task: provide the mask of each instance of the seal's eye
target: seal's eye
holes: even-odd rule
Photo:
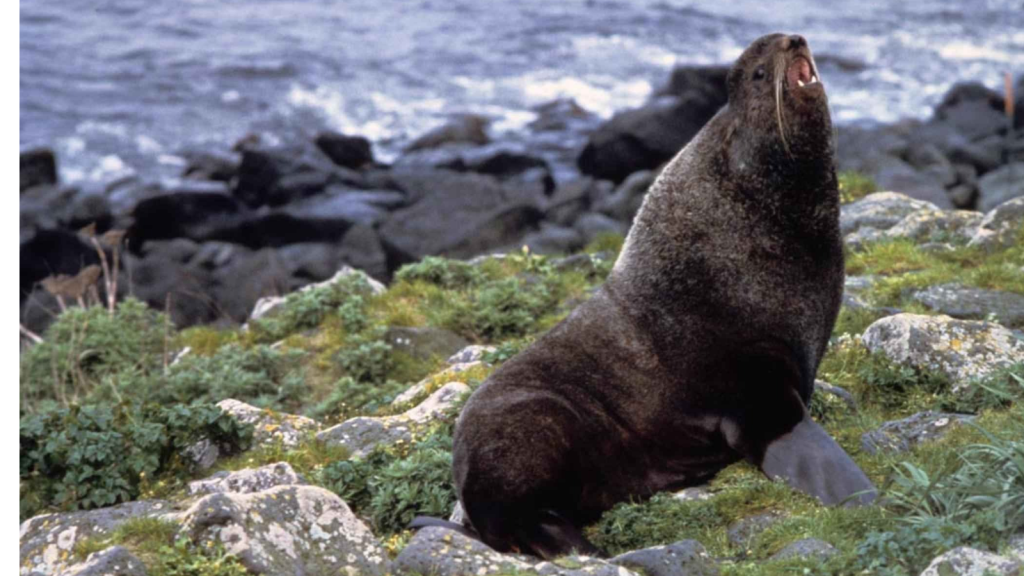
[[[753,80],[763,80],[766,74],[765,69],[762,65],[755,70],[753,74]]]

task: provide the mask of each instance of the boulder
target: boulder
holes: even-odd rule
[[[474,362],[482,361],[486,354],[494,352],[497,348],[493,346],[479,345],[469,345],[449,357],[446,362],[450,365],[462,364]]]
[[[469,341],[455,333],[442,328],[430,327],[389,327],[383,338],[395,351],[399,351],[421,360],[428,360],[434,357],[440,357],[445,358],[469,345]]]
[[[449,362],[449,367],[437,374],[425,378],[394,398],[391,405],[395,407],[399,407],[412,402],[418,398],[434,391],[431,386],[446,378],[451,378],[453,382],[458,382],[457,374],[477,367],[487,365],[479,360],[475,360],[461,363],[454,363]],[[461,352],[452,356],[458,357]],[[467,348],[475,348],[471,346]]]
[[[41,515],[27,520],[20,526],[20,563],[23,574],[58,574],[73,563],[75,543],[90,537],[106,535],[128,520],[136,518],[175,518],[176,514],[169,502],[157,500],[139,500],[111,507],[92,510]]]
[[[409,152],[422,149],[432,148],[451,143],[469,143],[479,145],[483,145],[491,142],[485,130],[490,120],[483,116],[472,114],[462,114],[453,118],[446,123],[425,133],[406,146],[405,151]]]
[[[993,169],[1002,163],[1000,147],[987,143],[976,142],[968,138],[952,125],[941,121],[933,121],[921,125],[912,130],[908,136],[910,142],[931,143],[952,163],[970,165],[980,173],[984,173]]]
[[[601,213],[592,212],[584,214],[578,218],[574,224],[574,228],[582,234],[584,244],[588,244],[600,236],[606,234],[612,234],[624,236],[629,232],[629,224],[615,220]]]
[[[956,318],[981,320],[993,316],[998,323],[1014,328],[1024,327],[1024,295],[1010,292],[967,287],[956,283],[931,286],[923,290],[913,293],[912,299],[923,304],[932,310]]]
[[[781,513],[773,511],[767,511],[750,516],[737,521],[727,528],[727,539],[733,546],[743,549],[748,549],[752,543],[753,539],[773,525],[780,521],[784,517]]]
[[[630,223],[639,210],[647,191],[658,175],[652,170],[642,170],[629,175],[611,194],[597,202],[593,209],[617,220]]]
[[[56,185],[58,181],[56,158],[52,150],[43,148],[20,152],[20,191],[22,192],[36,186],[43,185]]]
[[[363,272],[343,264],[329,279],[320,282],[308,284],[298,289],[299,293],[326,288],[351,275],[358,275],[363,277],[369,295],[378,295],[386,292],[386,287],[380,282],[374,279]],[[252,312],[249,316],[249,320],[255,320],[270,315],[275,308],[284,303],[285,297],[267,297],[259,300],[253,308]]]
[[[368,164],[372,164],[374,160],[370,142],[365,137],[357,136],[349,136],[331,131],[324,131],[317,135],[314,141],[315,145],[332,161],[339,166],[351,169],[358,169]]]
[[[566,254],[578,250],[584,246],[584,239],[581,233],[573,228],[542,222],[539,230],[529,233],[516,244],[528,247],[533,254]],[[514,250],[517,246],[509,246],[509,251]]]
[[[985,174],[978,181],[979,198],[978,203],[979,210],[987,212],[1008,201],[1017,198],[1024,197],[1024,162],[1015,162],[1001,167]]]
[[[922,209],[909,214],[895,225],[885,231],[884,236],[888,238],[907,238],[919,243],[928,242],[951,242],[955,244],[965,244],[974,236],[982,219],[982,214],[974,211],[958,210],[942,210]]]
[[[222,311],[216,301],[211,299],[217,283],[211,270],[201,264],[191,265],[190,260],[201,262],[194,253],[184,262],[177,259],[184,257],[184,246],[165,244],[159,248],[154,247],[145,258],[137,258],[129,254],[124,257],[124,269],[119,280],[119,288],[130,289],[133,296],[154,308],[168,311],[172,322],[180,328],[212,322],[222,318]]]
[[[1012,246],[1017,242],[1019,234],[1024,227],[1024,198],[1016,198],[999,205],[987,213],[982,219],[975,234],[968,243],[969,246],[977,246],[987,251],[991,251]]]
[[[929,202],[940,208],[952,208],[953,206],[945,190],[944,181],[947,177],[930,172],[915,170],[911,165],[898,158],[886,156],[878,161],[872,175],[878,187],[887,190],[898,190],[902,193],[912,198]]]
[[[806,538],[793,542],[771,556],[769,560],[803,559],[823,562],[838,553],[834,546],[827,542],[813,538]]]
[[[432,394],[419,405],[399,415],[379,417],[356,417],[318,433],[317,440],[333,445],[344,446],[353,457],[363,457],[379,445],[391,445],[401,442],[409,442],[415,432],[423,429],[432,422],[451,416],[457,401],[470,392],[470,387],[460,382],[449,382]]]
[[[978,140],[986,136],[1005,133],[1007,126],[1007,118],[1004,112],[1004,99],[1002,95],[977,82],[964,82],[956,84],[947,91],[939,105],[935,109],[934,118],[952,127],[970,140]]]
[[[371,532],[352,512],[347,504],[335,494],[319,487],[290,485],[273,487],[267,490],[250,494],[215,493],[198,500],[184,513],[182,530],[199,546],[206,542],[221,542],[229,554],[236,555],[250,573],[271,575],[286,574],[355,574],[378,575],[386,573],[387,555]]]
[[[86,242],[77,234],[62,230],[39,230],[20,245],[19,257],[20,273],[20,290],[23,298],[30,294],[36,283],[49,276],[62,274],[74,276],[84,267],[94,264],[99,264],[99,256],[94,247]]]
[[[387,219],[389,207],[397,207],[404,203],[404,195],[394,191],[360,192],[332,186],[326,188],[323,193],[317,196],[290,204],[281,211],[297,218],[316,220],[323,220],[375,226]]]
[[[694,540],[683,540],[669,545],[652,547],[625,553],[610,559],[609,563],[631,569],[648,576],[711,576],[720,574],[715,561],[708,553],[702,544]]]
[[[892,362],[918,369],[940,372],[950,378],[956,390],[999,369],[1024,361],[1024,342],[1005,327],[993,323],[953,319],[948,316],[929,316],[901,313],[878,320],[866,329],[861,339],[864,345],[872,352],[885,354]]]
[[[133,222],[126,235],[129,248],[136,253],[141,252],[146,242],[150,241],[179,238],[185,238],[197,241],[212,239],[218,235],[218,231],[231,226],[243,218],[243,206],[231,195],[216,193],[171,193],[148,198],[139,202],[131,213]]]
[[[547,219],[561,226],[569,226],[584,212],[593,205],[611,194],[613,188],[611,182],[584,177],[579,179],[568,182],[557,187],[551,196],[544,205],[545,215]]]
[[[230,493],[245,494],[264,491],[276,486],[299,485],[307,484],[287,462],[279,462],[252,469],[245,469],[231,472],[221,471],[205,479],[189,482],[187,490],[190,495],[197,495],[226,492]]]
[[[879,230],[885,230],[896,225],[911,213],[926,209],[934,211],[938,211],[938,206],[932,203],[912,198],[898,192],[876,192],[847,205],[841,206],[840,221],[840,227],[841,233],[844,237],[863,228],[873,228]]]
[[[186,164],[182,171],[182,176],[189,179],[208,180],[230,183],[237,175],[239,163],[237,156],[205,151],[185,151],[178,154],[185,160]]]
[[[536,106],[533,110],[537,115],[535,119],[528,124],[529,128],[536,132],[565,132],[578,125],[582,124],[589,125],[595,117],[592,113],[583,108],[573,98],[562,98]]]
[[[366,188],[366,180],[358,173],[337,165],[315,147],[270,148],[244,147],[237,177],[232,194],[249,207],[257,207],[265,205],[277,206],[320,193],[330,184],[339,184],[357,188]]]
[[[921,576],[1021,576],[1024,572],[1024,565],[1021,561],[968,547],[962,546],[949,551],[935,558],[921,574]]]
[[[633,572],[599,559],[579,556],[571,556],[552,562],[544,562],[533,557],[520,554],[503,554],[495,551],[480,541],[441,527],[426,527],[417,532],[391,565],[391,570],[398,576],[430,574],[434,576],[455,576],[518,573],[532,573],[544,576],[638,576]]]
[[[319,424],[307,417],[276,412],[268,409],[261,409],[234,399],[227,399],[217,403],[217,406],[241,423],[253,426],[254,433],[253,437],[254,445],[271,445],[279,443],[288,448],[295,448],[306,436],[319,431]]]
[[[451,145],[407,153],[398,159],[393,168],[398,171],[407,170],[444,169],[459,172],[472,172],[491,175],[502,181],[515,182],[536,195],[548,195],[554,188],[554,182],[548,162],[530,152],[524,144],[496,143],[483,146]]]
[[[114,546],[103,550],[89,554],[84,562],[76,564],[61,572],[61,576],[146,576],[147,572],[142,562],[123,546]]]
[[[850,392],[838,386],[829,383],[825,381],[816,379],[814,383],[814,393],[827,395],[836,398],[846,404],[850,409],[856,409],[856,400]]]
[[[867,453],[872,455],[879,452],[896,453],[906,452],[919,444],[931,442],[942,438],[951,430],[966,422],[973,421],[973,417],[965,415],[940,413],[932,411],[918,413],[904,419],[887,422],[875,430],[863,434],[861,438],[862,449]]]

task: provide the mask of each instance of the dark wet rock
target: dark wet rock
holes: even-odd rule
[[[730,543],[738,548],[747,549],[755,538],[763,532],[781,520],[783,516],[780,512],[768,511],[751,516],[740,520],[731,525],[727,530],[727,537]]]
[[[455,333],[442,328],[430,327],[390,327],[385,334],[383,339],[396,351],[403,352],[417,359],[425,360],[435,357],[446,358],[469,345],[469,341]]]
[[[337,165],[351,169],[358,169],[374,161],[370,142],[365,137],[357,136],[350,136],[330,131],[325,131],[317,135],[314,141],[318,148]]]
[[[976,82],[956,84],[947,92],[935,111],[935,119],[950,126],[972,141],[986,136],[1005,132],[1007,120],[1003,110],[1004,100],[1002,95]]]
[[[20,191],[24,191],[35,186],[44,185],[57,185],[58,179],[55,154],[50,149],[34,149],[20,153]]]
[[[792,559],[796,558],[814,560],[822,562],[837,554],[837,550],[830,543],[814,538],[807,538],[796,541],[790,544],[771,556],[770,560],[777,560]]]
[[[1017,241],[1018,235],[1024,220],[1024,196],[1005,202],[987,213],[982,219],[974,236],[969,242],[968,246],[976,246],[987,251],[992,251],[1013,246]]]
[[[517,188],[532,190],[534,195],[548,195],[555,187],[550,167],[546,160],[533,154],[523,145],[504,143],[496,143],[484,146],[451,145],[408,153],[399,158],[393,168],[398,171],[407,170],[442,169],[460,172],[472,172],[494,176],[500,180],[515,183]]]
[[[23,234],[31,234],[33,230],[59,228],[77,230],[95,222],[97,232],[101,233],[109,229],[114,223],[113,209],[101,186],[89,185],[81,187],[73,186],[39,185],[26,190],[21,194],[19,204],[20,227]]]
[[[939,372],[950,378],[955,391],[1006,366],[1024,361],[1024,342],[1008,329],[995,323],[954,319],[948,316],[930,316],[901,313],[878,320],[866,329],[861,339],[869,351],[883,354],[895,363],[917,369]]]
[[[913,294],[912,298],[937,312],[961,319],[986,319],[991,315],[1001,324],[1012,327],[1024,327],[1024,295],[1003,291],[982,289],[955,284],[932,285],[926,289]]]
[[[147,241],[180,238],[186,238],[198,241],[206,240],[215,236],[217,231],[238,222],[242,217],[243,207],[234,197],[225,194],[191,193],[175,193],[161,195],[143,200],[137,204],[132,212],[133,224],[128,230],[126,237],[131,250],[139,252]]]
[[[937,122],[933,121],[919,126],[909,134],[909,140],[915,142],[927,142],[932,144],[954,164],[963,164],[973,166],[980,174],[998,167],[1001,162],[1001,154],[999,150],[971,140],[950,124],[943,122]]]
[[[324,430],[316,435],[317,440],[333,445],[344,446],[353,457],[363,457],[379,445],[393,445],[400,442],[409,442],[415,432],[420,431],[440,419],[451,417],[457,403],[462,397],[470,392],[470,388],[462,382],[449,382],[434,392],[420,404],[401,414],[381,417],[356,417]]]
[[[69,567],[73,561],[75,544],[89,537],[107,535],[126,521],[137,518],[173,518],[177,515],[169,502],[157,500],[139,500],[111,507],[92,510],[41,515],[27,520],[20,525],[20,564],[25,574],[56,574]]]
[[[237,181],[232,192],[236,198],[252,208],[266,205],[277,206],[320,193],[330,184],[339,184],[357,188],[366,188],[366,182],[360,174],[335,164],[316,148],[299,147],[274,149],[266,148],[247,148],[243,150]]]
[[[396,206],[404,204],[404,195],[399,192],[390,191],[372,192],[357,192],[338,187],[332,187],[325,190],[323,194],[298,202],[293,203],[282,209],[283,212],[294,217],[324,221],[333,221],[374,226],[384,221],[388,215],[387,205]]]
[[[590,123],[595,116],[582,107],[572,98],[554,100],[533,108],[538,117],[528,125],[532,130],[540,132],[549,131],[562,132],[579,123]]]
[[[277,247],[306,242],[336,242],[342,239],[356,222],[348,219],[351,214],[341,217],[296,216],[283,211],[229,221],[211,231],[204,239],[234,243],[253,249],[268,247]]]
[[[216,321],[222,317],[217,305],[211,298],[216,282],[211,270],[176,260],[182,254],[173,252],[166,254],[155,251],[146,257],[138,259],[128,255],[125,259],[126,268],[131,270],[131,292],[134,297],[156,309],[167,310],[173,323],[179,328]],[[128,275],[124,274],[119,286],[128,286]]]
[[[921,574],[921,576],[1021,576],[1024,572],[1024,561],[1019,560],[968,547],[962,546],[949,551],[935,558]]]
[[[933,143],[924,143],[923,145],[911,148],[908,153],[907,162],[918,170],[928,173],[936,178],[943,186],[948,188],[957,182],[958,176],[955,168]]]
[[[819,67],[826,68],[830,67],[845,72],[860,72],[868,68],[868,64],[861,60],[856,58],[833,54],[819,54],[815,55],[815,62]]]
[[[237,156],[204,151],[187,151],[180,154],[186,160],[186,165],[182,172],[182,176],[191,179],[218,181],[228,183],[237,176],[239,163]]]
[[[532,201],[524,202],[511,199],[512,194],[492,177],[476,174],[437,170],[428,175],[402,175],[402,186],[412,197],[421,198],[412,205],[394,212],[380,228],[381,239],[389,253],[393,254],[392,265],[419,259],[427,255],[443,255],[457,258],[471,256],[511,244],[528,232],[537,229],[542,215]],[[420,185],[426,190],[416,190]]]
[[[583,236],[577,229],[542,222],[539,230],[529,233],[520,240],[519,244],[528,247],[531,252],[538,254],[566,254],[580,249],[584,244]]]
[[[973,416],[925,411],[900,420],[887,422],[875,430],[863,434],[861,438],[862,449],[869,454],[875,454],[879,452],[898,453],[906,452],[917,445],[934,441],[944,437],[949,431],[962,424],[973,420]]]
[[[561,226],[570,226],[584,212],[588,210],[593,205],[602,201],[612,193],[613,187],[611,182],[584,177],[558,186],[545,205],[545,212],[546,218]]]
[[[548,576],[638,576],[633,572],[600,559],[580,556],[568,556],[552,562],[545,562],[530,556],[519,554],[501,554],[479,541],[441,527],[427,527],[417,532],[391,565],[391,571],[398,576],[429,574],[436,576],[462,576],[471,574],[480,576],[497,573],[526,573]]]
[[[880,164],[887,158],[900,158],[907,155],[909,147],[908,126],[900,124],[871,129],[854,126],[838,131],[836,159],[837,169],[857,171],[874,177]],[[913,140],[920,143],[925,140]]]
[[[142,562],[123,546],[113,546],[90,554],[84,562],[73,565],[65,571],[61,572],[61,576],[146,576],[147,572]]]
[[[1006,202],[1015,198],[1024,197],[1024,162],[1017,162],[1006,165],[987,173],[978,180],[979,195],[978,206],[979,210],[987,212]]]
[[[464,114],[456,117],[439,127],[429,131],[417,138],[405,148],[407,152],[423,149],[432,148],[451,143],[469,143],[479,145],[490,143],[486,130],[489,120],[483,116],[471,114]]]
[[[953,208],[952,204],[945,191],[944,176],[922,171],[915,170],[911,165],[898,158],[886,157],[879,161],[873,174],[874,179],[879,188],[887,190],[897,190],[910,197],[932,203],[941,208]]]
[[[630,222],[639,210],[647,191],[656,178],[657,174],[649,169],[631,174],[609,195],[600,200],[594,207],[594,209],[623,222]]]
[[[710,576],[720,574],[715,561],[707,552],[702,544],[694,540],[685,540],[664,546],[657,546],[625,553],[608,560],[612,564],[638,570],[648,576]]]
[[[582,215],[575,221],[574,226],[582,235],[584,244],[588,244],[603,234],[607,234],[626,235],[629,229],[629,224],[621,222],[603,214],[591,212]]]
[[[36,283],[51,275],[63,274],[73,276],[86,266],[99,263],[99,256],[94,247],[84,241],[75,233],[62,230],[39,230],[20,245],[19,257],[20,269],[20,289],[23,296],[29,294]]]
[[[677,66],[671,73],[668,82],[655,91],[655,96],[669,95],[683,97],[695,94],[702,96],[708,101],[725,103],[728,97],[726,84],[729,67],[723,66],[712,67],[698,66]]]
[[[350,574],[383,575],[387,566],[386,554],[369,529],[352,512],[348,505],[335,494],[320,487],[291,485],[274,487],[264,491],[249,494],[215,493],[198,500],[183,515],[182,531],[201,547],[208,542],[220,542],[229,554],[237,556],[246,569],[255,574]]]
[[[244,494],[264,491],[276,486],[297,485],[306,485],[305,480],[286,462],[279,462],[254,468],[231,471],[222,471],[203,479],[189,482],[187,490],[190,495],[218,493],[223,492]]]

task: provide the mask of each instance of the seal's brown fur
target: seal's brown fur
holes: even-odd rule
[[[777,62],[809,51],[800,36],[769,35],[758,40],[744,52],[729,74],[729,104],[671,161],[649,191],[611,276],[595,296],[526,350],[503,365],[473,395],[461,414],[454,441],[454,477],[469,523],[485,542],[500,551],[519,550],[549,558],[572,550],[598,553],[582,536],[581,527],[618,502],[707,481],[724,466],[744,458],[831,504],[872,486],[842,450],[806,415],[814,378],[840,305],[844,272],[838,221],[839,208],[827,101],[820,85],[795,90],[783,85],[781,106],[775,104]],[[779,111],[784,115],[785,144],[777,127]]]

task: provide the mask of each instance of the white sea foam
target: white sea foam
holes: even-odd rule
[[[161,144],[151,137],[146,135],[137,135],[135,138],[135,143],[138,151],[144,154],[157,154],[163,151],[164,148]]]

